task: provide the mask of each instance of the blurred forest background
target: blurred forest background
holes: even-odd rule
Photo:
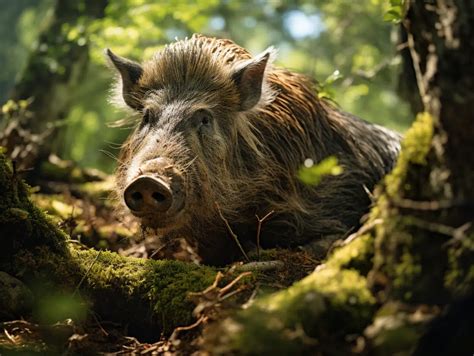
[[[82,166],[95,167],[110,173],[116,164],[107,152],[116,155],[120,144],[128,134],[129,128],[111,128],[110,124],[125,116],[108,103],[108,96],[114,72],[109,70],[103,53],[104,48],[111,48],[118,54],[139,61],[150,58],[154,52],[176,38],[183,38],[197,32],[231,39],[255,54],[272,45],[280,50],[276,64],[302,72],[316,79],[323,87],[320,95],[332,98],[343,109],[365,119],[403,132],[410,124],[412,117],[409,107],[397,94],[401,61],[397,47],[400,27],[392,25],[390,2],[382,0],[363,1],[337,0],[332,1],[304,0],[239,1],[199,0],[190,1],[174,0],[161,1],[147,0],[88,0],[66,1],[40,0],[0,0],[0,101],[4,114],[12,109],[8,98],[17,98],[29,93],[44,109],[33,120],[48,122],[48,125],[38,125],[37,132],[51,126],[59,128],[47,141],[52,150],[62,158],[76,161]],[[2,130],[6,127],[4,121],[0,126]]]

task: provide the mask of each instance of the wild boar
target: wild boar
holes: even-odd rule
[[[400,138],[398,134],[343,112],[330,102],[319,98],[316,84],[306,76],[271,65],[276,52],[271,48],[253,57],[248,51],[229,40],[194,35],[189,39],[180,40],[167,46],[151,59],[141,64],[118,56],[107,50],[108,57],[118,71],[119,98],[141,118],[135,129],[123,146],[117,171],[117,191],[132,214],[139,218],[144,226],[153,228],[169,239],[184,237],[194,245],[205,263],[222,264],[239,257],[239,249],[230,234],[231,229],[245,248],[255,245],[257,217],[274,212],[262,228],[260,242],[262,247],[302,245],[329,235],[341,236],[357,225],[371,202],[367,192],[391,169],[398,155]],[[317,187],[303,184],[296,174],[305,160],[310,159],[316,163],[329,156],[336,156],[343,169],[342,175],[325,177]]]

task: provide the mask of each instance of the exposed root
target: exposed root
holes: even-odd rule
[[[244,285],[236,289],[232,290],[239,281],[243,278],[251,275],[251,272],[243,272],[222,288],[218,287],[219,282],[224,278],[224,274],[218,272],[212,285],[205,289],[204,291],[195,293],[189,293],[190,298],[194,299],[197,305],[193,312],[194,315],[199,318],[203,316],[209,317],[215,314],[221,302],[248,288]]]
[[[200,325],[208,320],[208,317],[203,315],[194,323],[190,325],[186,326],[176,327],[169,339],[172,342],[178,339],[178,334],[182,331],[188,331],[194,329]]]

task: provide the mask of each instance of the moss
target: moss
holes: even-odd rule
[[[474,259],[474,234],[472,233],[461,239],[452,241],[452,243],[448,245],[448,266],[445,275],[444,285],[453,295],[458,296],[466,295],[473,292],[474,288],[474,267],[473,263]]]
[[[102,200],[110,198],[111,195],[115,188],[115,181],[113,176],[107,176],[105,180],[84,183],[78,186],[78,190],[86,196]],[[103,202],[107,203],[108,201]]]
[[[18,251],[36,246],[46,245],[53,251],[60,254],[65,254],[67,252],[65,243],[67,239],[66,235],[56,228],[49,218],[45,214],[32,204],[28,197],[29,191],[27,185],[23,183],[13,170],[10,164],[2,153],[0,153],[0,241],[2,247],[0,250],[0,261],[5,262]]]
[[[392,197],[399,196],[400,192],[411,189],[408,183],[405,179],[408,171],[408,167],[412,164],[424,165],[427,163],[426,158],[431,148],[431,143],[433,136],[433,119],[430,114],[425,112],[417,115],[416,120],[407,132],[403,141],[401,151],[395,167],[391,173],[385,177],[385,185],[387,194]]]
[[[194,309],[194,305],[187,297],[188,293],[201,291],[213,283],[215,276],[215,271],[210,268],[201,267],[176,261],[163,261],[158,263],[149,261],[147,268],[147,279],[145,283],[148,291],[148,296],[153,304],[153,312],[162,319],[165,324],[161,326],[165,333],[173,330],[175,326],[189,324],[192,319],[191,311]]]
[[[328,267],[331,267],[343,269],[354,269],[364,275],[368,273],[372,266],[372,260],[374,252],[374,237],[370,234],[367,233],[358,237],[349,243],[335,250],[331,255],[327,263]]]
[[[374,267],[371,276],[377,278],[370,280],[373,287],[379,279],[385,280],[382,286],[381,298],[393,298],[415,303],[418,302],[439,303],[447,298],[443,285],[443,275],[446,264],[446,257],[441,246],[445,241],[445,237],[431,231],[423,226],[429,224],[429,220],[424,220],[416,209],[402,209],[399,205],[400,201],[422,200],[432,196],[428,184],[424,183],[429,180],[431,169],[427,164],[432,154],[432,141],[434,132],[433,119],[428,113],[421,113],[408,131],[402,143],[402,149],[395,168],[384,180],[382,187],[379,191],[376,206],[371,210],[370,220],[380,219],[381,223],[376,225],[375,232],[375,244]]]
[[[91,305],[92,309],[104,319],[127,323],[134,334],[149,335],[162,332],[169,333],[177,326],[191,323],[194,305],[188,298],[188,292],[195,292],[203,290],[213,282],[216,272],[210,268],[177,261],[157,261],[123,257],[108,251],[79,250],[71,246],[70,256],[63,256],[53,253],[47,248],[41,247],[17,254],[11,266],[17,277],[28,282],[29,285],[37,286],[34,290],[37,299],[50,298],[50,291],[62,290],[66,293],[73,293],[76,289]],[[78,287],[83,278],[82,284]]]
[[[471,264],[474,259],[474,235],[467,233],[460,238],[455,237],[462,233],[448,225],[459,225],[458,218],[450,219],[450,209],[420,209],[417,204],[424,201],[431,201],[436,204],[437,199],[447,199],[441,194],[439,172],[443,171],[443,163],[434,151],[432,143],[434,131],[432,118],[426,113],[417,115],[417,120],[408,131],[402,145],[402,150],[395,169],[384,180],[383,191],[379,196],[376,206],[371,213],[371,219],[379,219],[383,222],[376,226],[375,253],[373,276],[382,276],[385,280],[380,297],[398,299],[411,303],[427,303],[442,304],[472,291],[474,286],[474,269]],[[378,282],[371,280],[372,286]]]
[[[53,216],[59,217],[61,219],[58,221],[82,214],[83,212],[81,208],[75,205],[66,202],[64,196],[57,194],[32,194],[31,199],[37,206]]]
[[[155,337],[162,332],[170,332],[177,326],[192,322],[193,303],[187,298],[189,292],[201,291],[213,283],[216,273],[212,268],[176,261],[157,261],[123,257],[111,252],[79,249],[69,242],[67,236],[50,222],[49,218],[29,201],[27,187],[14,173],[4,156],[0,153],[0,222],[1,250],[0,269],[25,282],[32,290],[37,303],[56,297],[59,292],[65,295],[81,295],[94,312],[106,320],[119,321],[128,324],[132,333]]]
[[[374,318],[373,324],[368,327],[366,331],[366,337],[370,338],[371,348],[371,354],[376,355],[405,355],[412,354],[416,345],[424,331],[424,324],[420,322],[417,323],[410,320],[405,313],[398,313],[388,316],[378,316]]]
[[[384,217],[383,226],[377,227],[374,262],[374,266],[372,276],[383,276],[384,283],[380,296],[383,300],[390,298],[398,299],[410,303],[445,303],[449,298],[449,294],[444,285],[444,276],[447,266],[447,250],[442,246],[446,241],[446,236],[425,230],[418,225],[419,220],[409,215],[402,215],[388,207]]]
[[[394,267],[394,274],[395,278],[393,282],[394,288],[400,290],[404,290],[403,299],[409,301],[412,297],[413,293],[408,286],[414,285],[421,275],[422,269],[419,261],[417,261],[418,256],[411,253],[409,246],[404,246],[404,250],[401,254],[400,260]]]
[[[259,299],[251,307],[219,325],[225,332],[218,333],[218,340],[212,331],[206,336],[209,347],[215,349],[224,354],[234,351],[244,354],[257,354],[261,355],[314,353],[336,348],[348,352],[349,348],[345,338],[346,334],[360,333],[370,322],[375,309],[375,300],[368,288],[366,279],[354,269],[341,269],[340,266],[347,266],[357,260],[355,250],[370,251],[369,237],[364,237],[361,241],[355,240],[332,255],[325,264],[316,269],[313,273],[287,289]]]

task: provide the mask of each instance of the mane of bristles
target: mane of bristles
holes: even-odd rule
[[[192,38],[175,42],[166,46],[160,51],[156,53],[152,59],[144,63],[144,72],[139,83],[139,87],[154,89],[166,88],[173,91],[171,94],[180,93],[189,93],[190,96],[195,95],[197,91],[204,93],[220,92],[222,98],[227,100],[226,104],[233,106],[237,105],[235,89],[230,77],[234,65],[238,60],[251,58],[249,53],[235,45],[230,41],[207,38],[202,36],[193,36]]]

